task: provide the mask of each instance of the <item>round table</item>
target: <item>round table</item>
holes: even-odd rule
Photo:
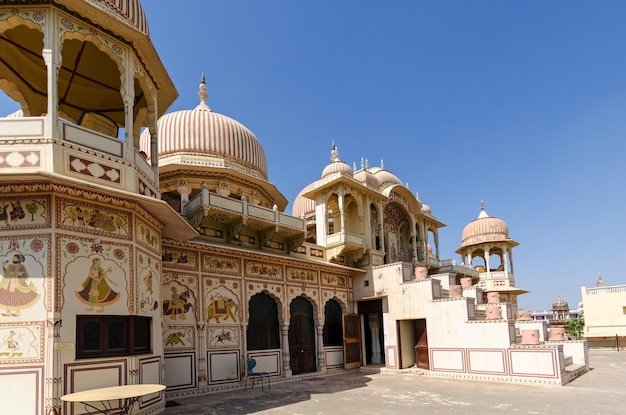
[[[115,414],[124,415],[130,414],[133,407],[140,397],[159,392],[165,389],[166,385],[154,384],[137,384],[133,385],[126,385],[109,387],[87,390],[73,393],[62,396],[61,400],[74,403],[83,403],[91,415],[91,410],[97,411],[96,413],[107,415]],[[121,400],[123,404],[118,408],[113,408],[112,401]],[[98,402],[102,407],[96,406]]]

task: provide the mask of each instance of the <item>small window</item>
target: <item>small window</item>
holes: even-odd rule
[[[76,359],[89,358],[123,356],[151,353],[151,317],[133,316],[114,316],[78,315],[76,327]]]
[[[369,285],[369,280],[365,280],[363,283],[364,288],[365,287],[368,287]]]

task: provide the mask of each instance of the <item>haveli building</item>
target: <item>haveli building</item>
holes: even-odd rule
[[[505,221],[488,216],[485,210],[463,230],[458,261],[440,259],[438,231],[445,224],[386,167],[350,166],[342,161],[335,145],[318,181],[305,186],[287,214],[287,200],[270,181],[264,150],[255,135],[239,122],[209,109],[204,78],[200,84],[199,105],[193,109],[165,114],[178,94],[149,37],[149,27],[139,0],[27,0],[22,2],[0,1],[0,88],[22,108],[0,120],[0,340],[1,401],[8,412],[23,414],[84,414],[82,405],[61,402],[61,395],[97,387],[141,383],[166,383],[167,392],[141,398],[136,413],[157,413],[165,406],[165,396],[186,395],[242,387],[246,359],[252,356],[274,381],[365,366],[459,378],[564,384],[588,370],[586,342],[547,337],[546,322],[533,321],[525,310],[517,310],[518,289],[514,277],[512,241]]]

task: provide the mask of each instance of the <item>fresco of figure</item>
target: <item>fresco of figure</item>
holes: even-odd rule
[[[85,304],[90,306],[86,311],[93,311],[96,306],[101,307],[95,312],[104,312],[104,306],[114,303],[119,299],[120,294],[112,289],[110,285],[118,285],[110,279],[109,275],[112,271],[111,266],[106,270],[102,267],[100,258],[93,258],[92,265],[89,270],[87,277],[82,285],[83,290],[76,292],[78,299]]]
[[[20,316],[20,310],[25,309],[33,305],[39,299],[40,295],[30,278],[27,270],[24,264],[25,258],[21,253],[17,253],[12,258],[11,262],[5,260],[2,264],[2,268],[4,274],[0,280],[0,308],[4,308],[3,316]]]

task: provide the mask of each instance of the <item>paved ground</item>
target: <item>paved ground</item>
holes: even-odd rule
[[[380,415],[413,414],[456,414],[469,415],[514,414],[621,415],[626,413],[626,352],[591,350],[590,355],[591,371],[565,386],[543,386],[464,380],[450,380],[425,376],[353,372],[339,375],[315,377],[297,381],[271,384],[271,390],[262,391],[258,385],[252,390],[240,390],[186,398],[174,398],[174,402],[181,405],[166,408],[163,415],[229,415],[252,414],[329,415],[375,414]]]

